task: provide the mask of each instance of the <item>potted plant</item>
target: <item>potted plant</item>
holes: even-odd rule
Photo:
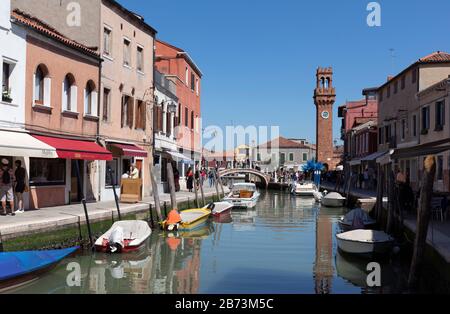
[[[11,91],[11,89],[4,89],[2,93],[2,101],[10,103],[12,102]]]

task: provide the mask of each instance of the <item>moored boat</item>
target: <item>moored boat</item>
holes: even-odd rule
[[[4,252],[0,253],[0,292],[15,288],[34,281],[53,268],[62,260],[72,254],[80,248],[78,247],[65,248],[67,249],[54,250],[34,251]]]
[[[162,228],[169,231],[180,230],[190,230],[201,227],[206,223],[209,218],[211,214],[211,210],[207,208],[199,208],[195,209],[190,209],[184,210],[180,212],[181,220],[177,225],[168,224],[167,220],[164,220],[161,224]]]
[[[344,231],[348,231],[356,229],[369,229],[375,227],[376,221],[369,216],[367,212],[360,208],[356,208],[349,212],[339,220],[339,225]]]
[[[113,226],[104,234],[96,240],[95,245],[96,250],[100,252],[119,253],[124,253],[137,250],[144,244],[146,239],[151,235],[151,229],[147,222],[138,220],[132,220],[128,221],[119,221],[113,224]]]
[[[233,208],[233,205],[228,202],[216,202],[210,204],[203,208],[211,210],[211,214],[214,216],[218,216],[228,214],[230,213],[232,208]]]
[[[317,193],[318,191],[319,193],[317,186],[312,182],[302,182],[300,183],[296,183],[294,188],[293,186],[293,188],[292,193],[298,196],[315,198]]]
[[[332,193],[329,193],[322,198],[321,203],[323,206],[330,207],[344,207],[344,204],[346,200],[347,199],[340,194],[335,192],[330,192]]]
[[[381,254],[385,254],[389,252],[393,247],[394,239],[389,235],[382,231],[357,229],[352,231],[341,233],[336,235],[338,248],[345,253],[362,255]]]
[[[233,186],[231,191],[227,197],[222,201],[230,203],[233,207],[240,208],[251,208],[255,207],[260,196],[260,194],[257,190],[255,183],[237,183],[233,185]]]

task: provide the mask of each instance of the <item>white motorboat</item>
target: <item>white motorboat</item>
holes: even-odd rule
[[[357,229],[352,231],[341,233],[336,235],[338,248],[344,252],[351,254],[355,254],[370,255],[375,253],[378,254],[384,254],[389,252],[392,248],[394,240],[391,236],[382,231]]]
[[[357,229],[369,229],[373,227],[377,222],[369,216],[369,214],[360,208],[356,208],[349,212],[339,220],[339,226],[345,231]]]
[[[322,205],[328,207],[344,207],[344,205],[346,198],[344,197],[340,194],[335,192],[331,192],[324,196],[321,201]]]
[[[104,234],[96,240],[95,245],[97,251],[115,253],[125,253],[139,249],[145,241],[151,234],[151,229],[147,222],[139,220],[131,220],[127,221],[121,221],[115,222],[111,228]]]
[[[319,191],[316,185],[312,182],[303,182],[299,183],[295,183],[295,190],[294,187],[292,193],[296,195],[306,197],[310,197],[314,198],[318,191],[319,193]]]
[[[261,194],[257,190],[255,183],[235,183],[232,188],[229,194],[223,201],[231,204],[235,207],[240,208],[253,208],[256,204]]]

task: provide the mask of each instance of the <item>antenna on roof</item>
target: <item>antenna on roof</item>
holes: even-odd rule
[[[394,55],[395,50],[394,48],[390,48],[389,51],[390,51],[391,65],[391,72],[393,75],[394,71],[395,55],[395,53]]]

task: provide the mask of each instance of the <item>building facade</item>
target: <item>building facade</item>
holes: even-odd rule
[[[61,33],[99,53],[103,61],[99,76],[98,93],[98,126],[97,135],[101,144],[113,154],[113,160],[99,162],[99,166],[100,200],[114,200],[112,186],[115,185],[118,193],[122,175],[129,171],[131,164],[136,164],[140,171],[140,178],[143,182],[141,192],[145,196],[150,194],[150,170],[153,154],[153,132],[152,117],[154,93],[153,69],[154,61],[154,42],[156,31],[137,14],[128,10],[113,0],[77,0],[77,8],[73,7],[73,1],[63,0],[40,0],[36,1],[12,0],[13,7],[28,12],[34,16],[46,21]]]
[[[175,135],[179,151],[178,152],[186,157],[182,160],[178,162],[178,169],[181,176],[184,176],[188,167],[201,162],[202,158],[201,135],[201,80],[203,75],[201,71],[186,51],[163,41],[156,40],[156,50],[155,65],[158,71],[164,74],[176,84],[177,90],[177,95],[179,102],[177,118],[175,130]]]
[[[387,82],[377,89],[379,102],[378,119],[378,152],[387,154],[376,159],[387,174],[389,169],[399,169],[404,173],[414,190],[419,189],[419,180],[418,171],[421,161],[416,154],[399,154],[402,150],[412,149],[420,144],[422,131],[425,132],[421,125],[422,119],[427,122],[427,112],[422,113],[420,103],[417,94],[448,77],[450,73],[450,54],[438,51],[420,59],[405,69],[394,77],[389,77]]]

